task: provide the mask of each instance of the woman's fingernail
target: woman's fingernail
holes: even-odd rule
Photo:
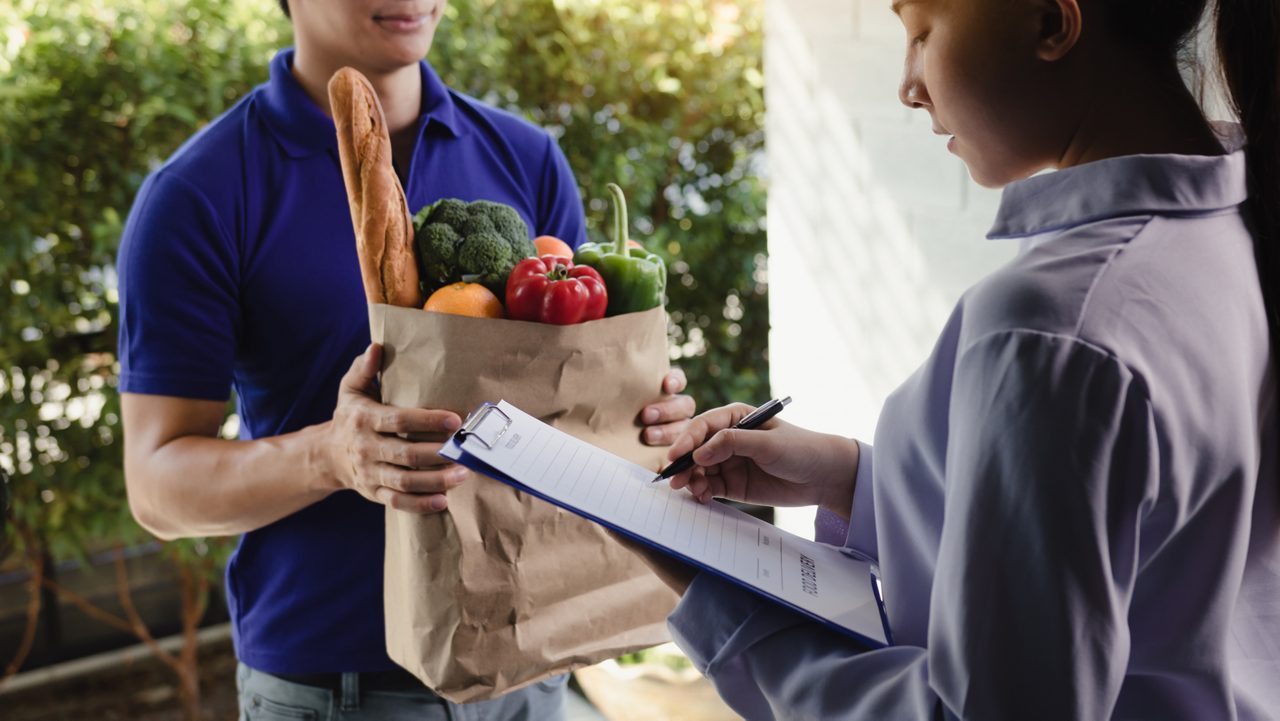
[[[443,496],[438,496],[431,499],[430,504],[432,509],[439,511],[444,509],[446,505],[446,500]]]
[[[449,472],[449,480],[454,483],[461,483],[467,479],[469,474],[465,468],[456,468]]]
[[[657,421],[659,417],[659,411],[655,408],[649,408],[644,411],[643,418],[646,423],[652,423]]]
[[[446,430],[450,432],[456,431],[460,427],[461,423],[460,419],[455,416],[451,416],[446,418],[443,424]]]

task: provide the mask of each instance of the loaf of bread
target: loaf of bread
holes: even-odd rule
[[[414,252],[412,220],[404,192],[393,167],[391,142],[379,99],[367,78],[353,68],[342,68],[333,75],[328,84],[329,101],[336,128],[340,160],[357,244],[359,263],[368,302],[420,308],[423,304]]]

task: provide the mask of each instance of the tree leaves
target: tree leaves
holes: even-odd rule
[[[91,0],[69,3],[18,0],[0,7],[0,412],[0,468],[11,474],[12,515],[47,541],[59,558],[147,537],[129,514],[121,469],[114,258],[123,222],[142,179],[189,137],[264,79],[273,52],[289,42],[289,26],[274,3],[261,0]],[[668,261],[673,360],[685,369],[701,409],[733,400],[757,401],[768,395],[764,190],[758,175],[763,153],[762,0],[473,0],[449,4],[430,57],[449,85],[530,118],[554,133],[578,177],[593,239],[601,240],[608,220],[604,184],[621,183],[632,207],[632,235]],[[175,556],[215,574],[229,543],[194,541],[169,545]]]

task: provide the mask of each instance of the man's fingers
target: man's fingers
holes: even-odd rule
[[[695,403],[692,397],[685,395],[674,395],[660,401],[650,404],[642,411],[641,420],[646,425],[655,425],[687,420],[693,417],[695,409]]]
[[[440,432],[424,433],[411,432],[411,433],[404,434],[403,438],[408,441],[416,443],[432,443],[442,445],[449,439],[451,433]]]
[[[351,366],[340,382],[340,392],[349,392],[367,396],[371,396],[376,388],[376,378],[381,366],[382,347],[378,344],[370,344],[363,354],[354,359]]]
[[[688,420],[684,420],[662,425],[648,426],[643,433],[643,439],[646,444],[651,445],[664,445],[672,443],[675,439],[679,438],[689,424]]]
[[[385,464],[380,464],[373,480],[390,490],[402,493],[419,494],[443,493],[463,483],[468,476],[467,470],[459,466],[436,470],[410,470]]]
[[[673,395],[681,393],[687,388],[687,378],[684,372],[681,368],[672,368],[664,378],[663,385],[663,394]]]
[[[431,442],[412,442],[393,436],[375,436],[372,442],[362,447],[360,454],[361,459],[371,462],[381,462],[410,469],[434,469],[453,464],[453,462],[440,456],[441,443]]]
[[[450,433],[461,427],[461,420],[457,414],[449,411],[430,409],[400,408],[389,406],[382,406],[373,412],[372,430],[380,433],[395,434]]]
[[[446,509],[448,504],[447,498],[442,494],[419,494],[403,493],[385,487],[378,489],[376,496],[379,501],[392,508],[403,511],[420,514],[438,513]]]

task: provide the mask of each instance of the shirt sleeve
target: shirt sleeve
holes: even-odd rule
[[[856,473],[853,502],[850,515],[851,521],[846,523],[841,517],[824,509],[818,509],[815,519],[815,539],[819,542],[853,549],[869,560],[878,563],[878,547],[874,512],[873,457],[873,446],[856,440],[859,447],[859,459]]]
[[[1143,381],[1109,354],[1075,339],[1028,332],[1009,332],[984,337],[958,359],[950,412],[943,529],[931,597],[928,648],[899,646],[869,651],[750,593],[702,573],[668,621],[674,636],[732,705],[747,719],[1058,719],[1080,720],[1110,718],[1124,675],[1129,651],[1127,616],[1134,581],[1140,519],[1155,497],[1158,452],[1150,403]]]
[[[551,235],[561,239],[575,248],[586,242],[586,223],[584,209],[575,177],[566,157],[553,138],[547,135],[548,147],[540,196],[538,221],[535,235]]]
[[[144,182],[124,230],[118,255],[120,391],[225,401],[229,396],[241,315],[238,294],[238,258],[235,245],[214,208],[196,187],[169,172],[161,171]]]

